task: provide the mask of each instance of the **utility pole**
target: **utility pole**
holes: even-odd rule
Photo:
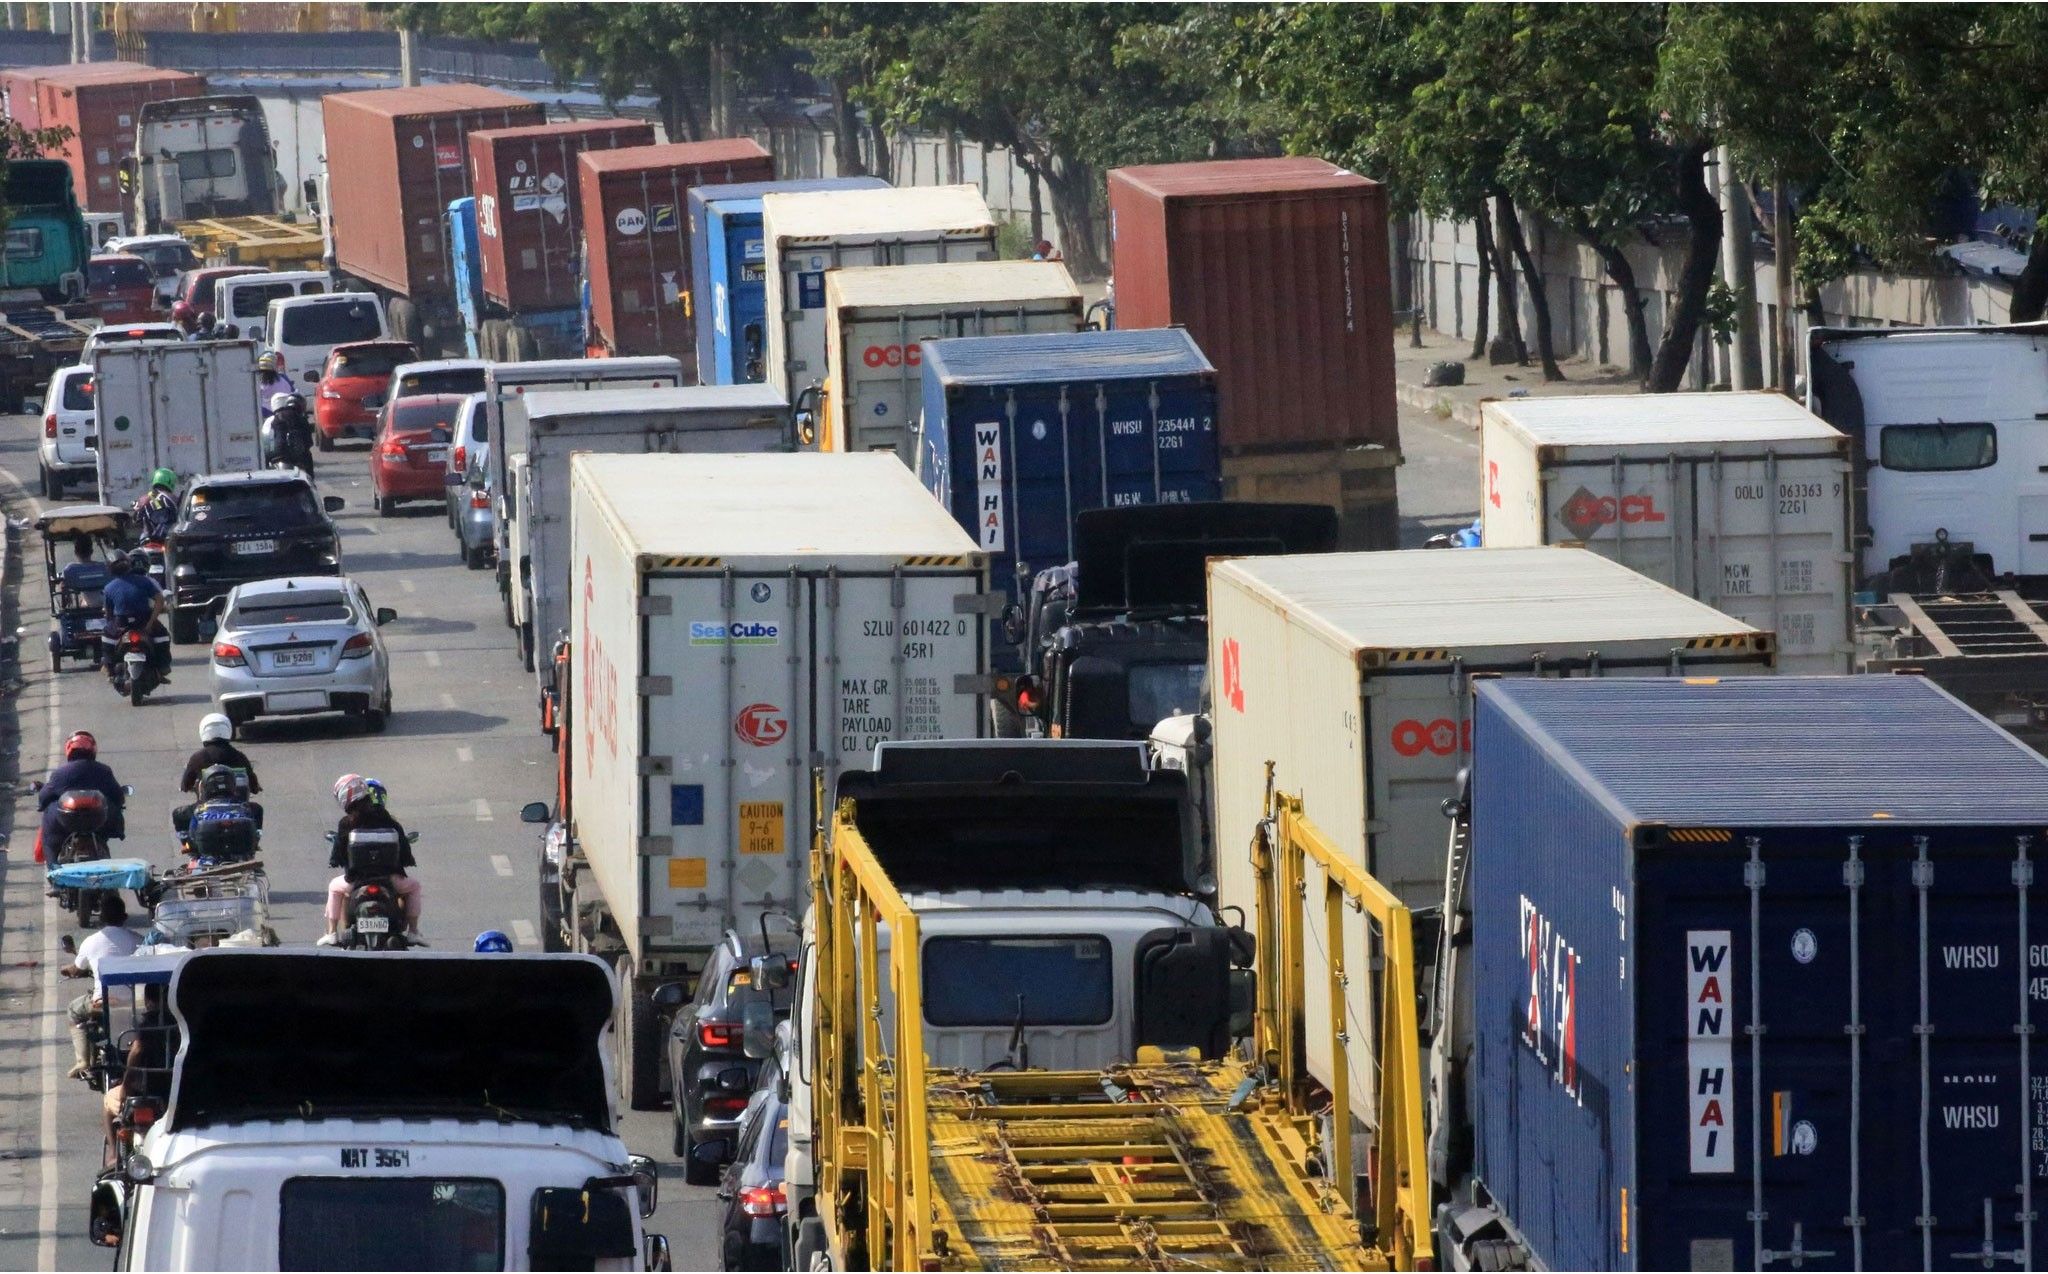
[[[1734,168],[1730,150],[1725,145],[1717,150],[1716,163],[1724,222],[1722,243],[1724,279],[1734,296],[1736,305],[1734,342],[1729,357],[1729,385],[1735,390],[1754,390],[1764,385],[1763,366],[1756,299],[1753,248],[1753,228],[1747,193]]]
[[[419,83],[417,56],[417,33],[409,28],[402,28],[399,32],[400,66],[401,85],[405,87],[417,87]]]
[[[1773,200],[1774,278],[1776,294],[1776,330],[1777,364],[1775,371],[1776,387],[1788,396],[1793,395],[1800,359],[1796,342],[1794,273],[1796,260],[1795,228],[1788,184],[1780,177],[1775,183]]]

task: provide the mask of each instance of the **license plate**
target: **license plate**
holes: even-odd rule
[[[94,618],[87,621],[87,631],[96,633],[105,631],[106,623],[105,618]]]
[[[254,540],[235,542],[231,545],[233,553],[246,555],[274,553],[276,549],[276,541],[269,539]]]
[[[441,447],[428,449],[425,453],[425,459],[432,463],[446,463],[449,453],[448,448]]]
[[[373,933],[384,934],[389,932],[389,918],[381,916],[364,916],[358,918],[354,926],[355,930],[359,933]]]
[[[299,667],[310,666],[315,663],[315,651],[309,649],[274,652],[271,659],[275,667]]]

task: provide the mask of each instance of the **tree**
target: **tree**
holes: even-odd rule
[[[864,134],[869,139],[874,153],[876,174],[887,179],[892,175],[889,135],[898,123],[887,115],[887,99],[875,89],[882,71],[909,58],[912,32],[945,12],[938,6],[883,3],[820,4],[811,9],[812,30],[804,40],[807,56],[803,68],[824,82],[831,92],[834,111],[836,159],[841,176],[865,175],[869,170],[859,145]]]

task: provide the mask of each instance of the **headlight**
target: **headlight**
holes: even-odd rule
[[[197,578],[198,573],[196,567],[188,564],[179,564],[173,572],[174,577],[181,580]]]
[[[132,1153],[126,1163],[126,1174],[131,1181],[140,1184],[150,1182],[154,1177],[154,1165],[141,1153]]]

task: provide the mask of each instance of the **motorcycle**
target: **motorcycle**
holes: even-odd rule
[[[310,476],[314,470],[312,436],[314,427],[302,417],[287,423],[278,410],[274,409],[264,417],[260,427],[260,446],[266,467],[301,470]]]
[[[161,675],[154,660],[153,638],[148,624],[139,625],[125,624],[112,640],[115,647],[110,681],[116,693],[126,695],[133,706],[140,706],[146,697],[161,684]]]
[[[109,859],[109,850],[104,831],[110,820],[109,802],[102,792],[92,789],[77,789],[61,793],[55,804],[60,842],[56,847],[46,847],[46,859],[51,868]],[[99,928],[105,899],[112,890],[58,885],[58,900],[65,909],[76,913],[82,928]],[[42,784],[36,782],[31,789],[40,792]]]
[[[403,899],[395,883],[402,870],[399,834],[382,828],[352,832],[347,851],[347,875],[351,882],[340,930],[322,941],[346,949],[397,951],[424,944],[422,940],[408,936]],[[417,843],[417,833],[406,833],[405,844]]]

